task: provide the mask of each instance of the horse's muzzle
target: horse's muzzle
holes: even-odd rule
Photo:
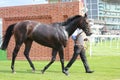
[[[93,34],[91,33],[85,35],[90,36]]]

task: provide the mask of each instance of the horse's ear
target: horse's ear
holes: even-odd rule
[[[84,17],[85,18],[87,18],[87,14],[85,12]]]

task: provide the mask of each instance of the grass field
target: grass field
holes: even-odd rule
[[[12,74],[11,71],[10,67],[11,61],[7,60],[0,61],[0,80],[120,80],[120,56],[94,56],[96,57],[92,56],[94,57],[88,57],[88,59],[91,69],[95,71],[95,72],[91,74],[85,73],[83,66],[80,60],[77,60],[70,69],[69,72],[70,72],[69,76],[64,75],[61,71],[61,65],[59,61],[57,61],[44,73],[46,74],[41,74],[40,71],[43,67],[44,66],[49,62],[47,61],[33,61],[34,64],[36,68],[36,72],[34,73],[32,73],[31,68],[30,69],[29,65],[27,61],[16,61],[15,67],[16,71],[16,74]],[[66,61],[65,64],[67,63]]]
[[[85,71],[82,62],[78,59],[72,66],[69,71],[69,76],[64,75],[61,71],[61,65],[59,61],[55,61],[55,63],[51,65],[49,69],[44,73],[46,74],[41,74],[40,70],[44,69],[42,68],[50,61],[33,61],[34,64],[36,68],[36,72],[34,73],[32,73],[31,69],[27,61],[16,61],[15,67],[16,73],[17,74],[12,74],[10,69],[11,61],[9,60],[0,60],[0,80],[120,80],[120,47],[118,48],[114,47],[114,44],[117,45],[114,43],[112,47],[112,48],[108,46],[109,47],[102,45],[104,44],[97,44],[95,47],[93,44],[93,50],[92,48],[93,54],[90,58],[89,53],[89,48],[87,51],[87,58],[90,65],[90,68],[95,71],[95,72],[91,74],[85,73]],[[108,44],[110,43],[105,43],[105,45]],[[67,60],[65,63],[66,66],[67,62]]]

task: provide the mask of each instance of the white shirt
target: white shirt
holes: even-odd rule
[[[83,31],[81,30],[83,29],[76,29],[74,33],[73,32],[72,36],[76,36]]]
[[[77,36],[80,32],[81,34],[78,36],[77,41],[75,44],[78,45],[83,45],[84,47],[85,42],[84,44],[84,39],[87,38],[86,34],[81,30],[83,29],[76,29],[76,31],[71,35],[73,36]],[[81,32],[82,32],[83,33],[81,33]]]

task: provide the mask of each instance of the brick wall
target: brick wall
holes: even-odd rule
[[[81,14],[80,10],[82,9],[82,3],[80,2],[68,2],[64,3],[48,4],[33,5],[23,6],[6,7],[0,8],[0,16],[3,20],[3,35],[6,30],[6,29],[8,26],[9,25],[16,22],[24,20],[34,20],[45,23],[59,22],[63,21],[67,18],[77,14]],[[43,46],[40,45],[34,42],[33,43],[32,47],[30,51],[30,56],[32,60],[50,60],[51,58],[51,48],[50,48]],[[65,60],[69,60],[71,57],[73,53],[73,42],[70,38],[67,45],[67,46],[64,50]],[[15,44],[14,40],[14,36],[13,35],[10,41],[9,45],[7,49],[7,55],[8,59],[11,59],[13,49]],[[24,44],[23,44],[18,54],[17,59],[22,60],[26,59],[25,58],[23,54],[24,48]],[[59,59],[57,54],[57,60]]]

